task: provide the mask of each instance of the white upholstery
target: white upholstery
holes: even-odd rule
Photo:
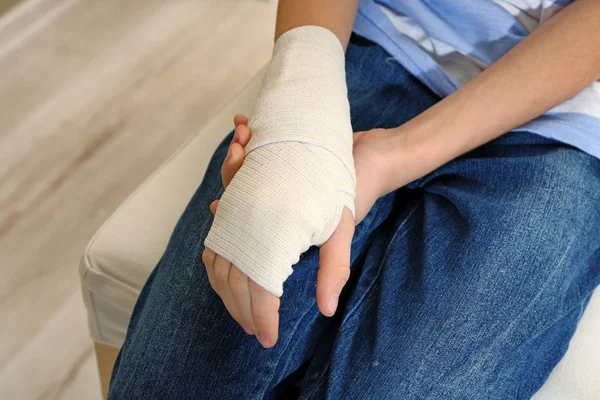
[[[259,89],[261,74],[258,74],[237,97],[144,183],[111,217],[100,229],[89,243],[81,262],[80,270],[84,300],[87,308],[91,336],[95,341],[118,348],[122,345],[131,313],[142,286],[162,255],[174,227],[183,210],[201,181],[211,155],[218,144],[233,128],[232,118],[235,113],[250,113]],[[585,400],[600,399],[600,294],[598,289],[583,317],[566,355],[553,372],[550,378],[534,398],[538,400],[555,400],[570,399]]]

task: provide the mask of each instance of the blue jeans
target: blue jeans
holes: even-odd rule
[[[320,314],[315,301],[318,249],[312,248],[303,255],[285,285],[280,310],[280,336],[275,348],[265,350],[234,321],[209,285],[202,259],[203,241],[213,221],[208,205],[223,193],[219,171],[231,136],[217,148],[202,183],[176,226],[165,254],[149,278],[136,305],[123,348],[114,368],[109,399],[258,399],[269,398],[338,399],[527,399],[539,389],[564,354],[593,289],[600,283],[600,161],[566,144],[515,130],[439,168],[428,175],[380,199],[356,230],[352,248],[351,277],[343,292],[336,315],[330,319]],[[440,100],[376,45],[354,35],[347,53],[347,78],[354,131],[399,126]]]

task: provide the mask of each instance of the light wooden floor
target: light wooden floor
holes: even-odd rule
[[[89,238],[126,196],[210,116],[215,114],[256,73],[269,57],[276,4],[272,1],[246,0],[28,0],[0,17],[0,277],[0,399],[99,399],[100,391],[79,288],[78,261]]]

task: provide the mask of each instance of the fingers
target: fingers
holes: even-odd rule
[[[241,166],[245,155],[245,147],[248,143],[250,139],[250,131],[248,127],[244,125],[238,125],[235,130],[234,137],[222,166],[221,173],[224,186],[227,187]]]
[[[222,300],[229,313],[241,326],[247,334],[254,334],[264,348],[272,348],[278,340],[279,318],[280,299],[255,283],[242,272],[228,261],[207,248],[202,255],[204,261],[211,286]]]
[[[255,334],[262,346],[266,348],[274,347],[278,339],[280,299],[255,283],[228,261],[209,249],[204,249],[203,260],[206,266],[210,284],[221,298],[228,311],[248,334]],[[248,118],[241,114],[237,114],[234,118],[235,129],[234,136],[221,170],[224,187],[228,185],[241,166],[245,155],[245,147],[250,139],[250,131],[247,126]],[[218,200],[214,200],[210,206],[211,213],[215,214],[218,206]]]
[[[248,125],[248,119],[245,115],[241,114],[236,114],[234,117],[234,124],[236,128],[239,125]]]
[[[254,332],[261,345],[266,348],[270,348],[274,346],[278,340],[279,318],[279,313],[280,299],[276,296],[261,287],[249,278],[248,283],[251,296],[252,310],[252,314],[256,330]]]
[[[227,310],[230,314],[242,327],[248,334],[251,334],[250,330],[244,325],[241,313],[234,298],[234,295],[229,284],[229,278],[232,267],[231,263],[223,257],[216,255],[213,266],[213,270],[215,281],[216,291],[223,302]]]
[[[243,147],[245,147],[249,141],[251,136],[250,131],[247,125],[238,125],[235,130],[234,132],[234,136],[232,142],[233,143],[238,143]]]
[[[244,155],[244,150],[239,143],[232,143],[229,148],[227,155],[224,161],[221,169],[221,173],[224,186],[227,187],[241,166],[243,161]]]
[[[250,290],[248,283],[248,277],[236,267],[232,264],[229,276],[229,286],[233,296],[236,306],[240,313],[240,323],[244,329],[248,334],[253,334],[256,330],[253,319]]]
[[[202,258],[206,268],[210,284],[213,289],[219,296],[223,302],[227,310],[231,315],[240,325],[246,333],[250,335],[257,331],[254,322],[251,304],[251,296],[247,276],[225,259],[215,253],[210,249],[206,248],[203,253]]]
[[[345,207],[340,222],[337,228],[327,242],[321,246],[320,253],[320,266],[317,278],[317,303],[320,310],[325,316],[332,316],[337,308],[339,296],[350,275],[350,254],[352,238],[354,233],[354,220],[350,211]]]

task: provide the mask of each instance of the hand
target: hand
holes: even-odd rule
[[[202,256],[211,286],[220,297],[231,316],[238,322],[247,334],[255,335],[263,347],[268,348],[273,347],[278,339],[278,332],[280,299],[257,284],[224,258],[206,247]],[[244,156],[244,148],[250,140],[250,132],[247,127],[248,119],[241,115],[236,115],[233,120],[236,127],[234,137],[221,169],[224,186],[228,186],[234,175],[238,171],[242,164]],[[216,211],[217,202],[211,204],[210,208],[214,215]]]
[[[391,175],[389,157],[391,155],[389,139],[396,135],[395,129],[374,129],[367,131],[363,131],[354,133],[353,154],[357,181],[355,205],[355,224],[358,225],[365,217],[379,198],[392,190],[388,181]]]
[[[382,179],[384,165],[376,152],[381,150],[380,139],[386,132],[367,131],[354,134],[354,143],[355,165],[360,165],[360,172],[357,167],[357,181],[356,219],[352,219],[352,214],[348,209],[344,209],[339,225],[327,242],[320,247],[320,266],[317,279],[317,303],[322,313],[327,316],[332,316],[336,310],[339,295],[350,275],[350,248],[355,225],[361,221],[381,194],[379,189]],[[233,317],[249,335],[258,332],[268,333],[266,344],[261,334],[256,336],[264,347],[271,347],[277,341],[279,299],[259,286],[245,275],[237,268],[207,248],[203,257],[213,287],[220,296]],[[247,125],[248,119],[239,113],[233,118],[236,128],[234,137],[221,171],[224,185],[228,185],[243,163],[244,149],[250,139],[250,131]],[[256,308],[253,296],[264,297],[270,308]],[[209,206],[214,215],[218,206],[218,199]],[[232,289],[232,281],[241,288]],[[253,318],[254,314],[261,315],[259,321]],[[221,274],[214,278],[215,274],[216,270]],[[246,305],[252,303],[252,311]],[[225,273],[229,270],[229,280]],[[224,267],[217,270],[215,266]]]

